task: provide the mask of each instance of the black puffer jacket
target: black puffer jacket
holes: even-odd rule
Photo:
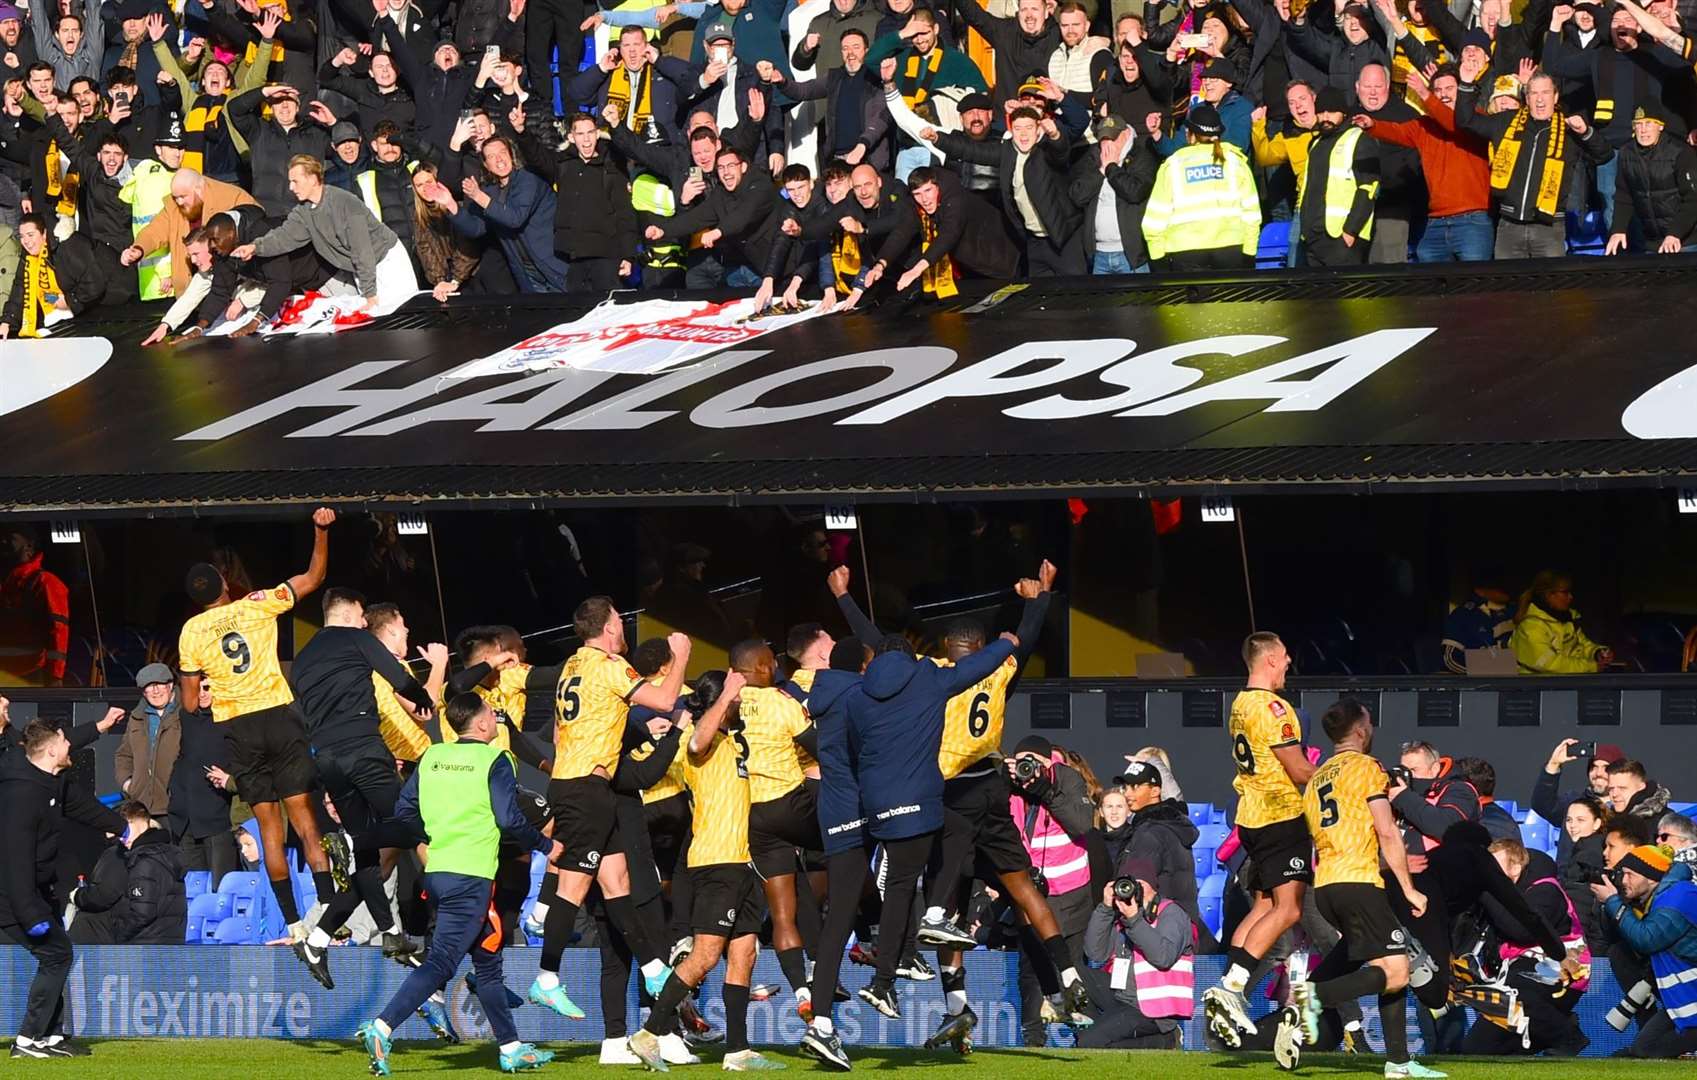
[[[554,227],[554,251],[567,259],[599,258],[636,259],[638,245],[637,220],[626,177],[612,162],[607,142],[598,143],[595,156],[585,161],[573,146],[564,151],[551,151],[529,128],[521,137],[521,149],[530,168],[555,184],[557,194]]]
[[[115,844],[100,857],[85,885],[76,890],[75,903],[80,911],[95,913],[108,912],[113,939],[120,944],[181,944],[185,941],[187,904],[182,853],[164,828],[155,826],[142,833],[129,848]]]
[[[1604,832],[1600,832],[1574,842],[1558,864],[1558,876],[1565,891],[1572,901],[1579,916],[1587,939],[1595,953],[1606,949],[1609,938],[1604,926],[1603,912],[1589,887],[1590,882],[1604,867]]]
[[[0,924],[27,928],[59,916],[54,889],[63,823],[67,818],[105,832],[120,833],[126,825],[122,818],[99,802],[91,792],[69,782],[68,773],[51,774],[39,769],[19,747],[0,756],[0,821],[5,822],[6,842],[0,845]]]

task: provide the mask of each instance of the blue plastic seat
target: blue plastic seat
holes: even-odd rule
[[[1220,934],[1223,916],[1223,904],[1220,897],[1200,897],[1199,902],[1199,909],[1204,923],[1217,938]]]
[[[190,900],[212,891],[209,871],[187,871],[184,878],[185,895]]]
[[[1212,874],[1215,864],[1215,849],[1211,847],[1204,847],[1200,843],[1192,849],[1194,871],[1199,880]]]
[[[1222,870],[1217,870],[1205,876],[1198,874],[1199,881],[1198,892],[1200,897],[1209,897],[1218,898],[1222,897],[1227,878],[1227,874]]]
[[[1523,844],[1531,849],[1542,851],[1550,846],[1552,830],[1550,824],[1533,813],[1519,825]]]
[[[254,919],[243,916],[234,916],[221,921],[218,925],[213,939],[217,944],[238,945],[262,944],[263,940],[257,930],[257,924]]]
[[[1189,820],[1199,826],[1210,824],[1213,820],[1214,810],[1210,803],[1188,803],[1187,808]]]
[[[1260,234],[1255,258],[1257,269],[1284,269],[1289,249],[1290,223],[1286,221],[1275,221],[1263,225]]]
[[[260,873],[247,871],[230,871],[219,883],[217,892],[229,896],[253,896],[268,887]]]
[[[1199,835],[1195,845],[1198,848],[1206,847],[1217,848],[1222,844],[1230,834],[1230,828],[1221,821],[1198,825]]]
[[[213,893],[204,893],[189,901],[188,914],[190,919],[198,918],[215,927],[218,923],[232,914],[233,899],[229,894]]]

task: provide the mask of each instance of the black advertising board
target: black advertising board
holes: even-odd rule
[[[0,344],[0,507],[14,513],[230,506],[335,499],[382,501],[859,498],[1109,491],[1372,490],[1396,484],[1557,486],[1609,482],[1671,484],[1697,469],[1697,373],[1675,319],[1619,317],[1622,311],[1686,310],[1697,297],[1697,277],[1676,276],[1651,302],[1639,288],[1612,286],[1550,294],[1522,291],[1139,305],[1036,288],[1014,303],[817,318],[744,341],[704,345],[687,359],[647,375],[564,366],[463,377],[465,366],[585,314],[588,303],[411,308],[374,326],[336,335],[196,342],[139,350],[140,323],[82,323],[68,338]],[[672,332],[641,320],[620,330],[626,341]]]

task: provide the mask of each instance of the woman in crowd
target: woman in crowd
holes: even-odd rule
[[[1567,807],[1564,827],[1573,844],[1558,866],[1558,876],[1562,886],[1576,908],[1585,931],[1585,937],[1595,951],[1606,948],[1607,940],[1604,936],[1602,914],[1588,885],[1604,867],[1604,831],[1606,811],[1601,800],[1592,795],[1573,800]]]

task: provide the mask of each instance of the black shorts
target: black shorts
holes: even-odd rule
[[[752,866],[747,864],[719,864],[689,869],[692,896],[690,926],[693,933],[732,938],[757,933],[765,918],[762,884]]]
[[[1258,827],[1239,827],[1238,832],[1242,846],[1251,863],[1249,878],[1242,883],[1253,893],[1270,895],[1274,889],[1290,882],[1313,882],[1313,846],[1304,817],[1299,817]]]
[[[965,818],[971,826],[978,864],[990,867],[996,874],[1028,872],[1033,864],[1011,817],[1009,800],[1011,789],[1004,770],[991,768],[981,775],[960,775],[944,783],[944,808]],[[969,770],[977,770],[985,763],[969,766]]]
[[[552,809],[554,825],[553,839],[560,842],[564,850],[556,865],[565,870],[574,870],[594,875],[605,855],[624,852],[617,831],[615,796],[609,781],[597,775],[570,779],[551,779],[548,786],[548,801]]]
[[[394,811],[403,785],[395,766],[395,759],[378,737],[334,744],[320,748],[314,759],[322,783],[330,797],[342,826],[353,840],[356,851],[375,847],[406,848],[422,842],[424,838],[396,820]]]
[[[300,716],[291,703],[241,715],[222,724],[229,756],[229,771],[236,781],[238,793],[250,806],[263,803],[276,803],[285,798],[307,793],[317,787],[319,780]]]
[[[651,848],[662,877],[669,880],[680,867],[680,859],[687,850],[692,820],[692,809],[688,793],[680,793],[645,804],[643,808],[644,819],[648,829]]]
[[[1393,913],[1385,890],[1374,885],[1362,883],[1338,883],[1320,887],[1315,893],[1316,905],[1321,916],[1340,933],[1351,960],[1362,964],[1385,957],[1406,954],[1406,933]]]
[[[752,804],[750,811],[748,843],[754,868],[762,879],[798,873],[798,852],[819,852],[822,848],[815,792],[804,783],[779,798]]]

